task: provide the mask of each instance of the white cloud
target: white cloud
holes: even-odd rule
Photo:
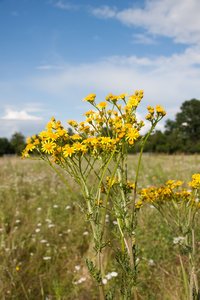
[[[12,134],[13,134],[16,132],[20,132],[25,136],[33,136],[31,135],[36,134],[39,132],[44,129],[45,123],[44,121],[40,120],[34,121],[36,120],[6,120],[0,119],[0,137],[6,137],[10,138]]]
[[[12,120],[27,121],[32,120],[36,121],[41,120],[43,119],[40,117],[34,116],[30,114],[26,111],[25,110],[21,110],[19,111],[8,108],[8,110],[7,108],[4,116],[0,119],[7,120]]]
[[[160,35],[168,37],[173,38],[175,42],[190,44],[195,44],[200,43],[200,20],[199,16],[200,10],[200,0],[146,0],[144,8],[129,8],[121,10],[112,9],[110,6],[95,8],[91,12],[96,16],[102,18],[114,18],[125,24],[129,26],[135,26],[144,28],[149,34]]]
[[[54,5],[56,7],[63,10],[69,10],[78,8],[78,5],[75,5],[70,3],[66,1],[59,0],[55,2]]]
[[[37,70],[46,71],[50,71],[59,70],[63,69],[63,66],[56,65],[52,65],[48,64],[46,65],[40,65],[36,67]]]
[[[199,79],[200,77],[200,53],[198,47],[193,47],[186,49],[182,54],[175,54],[169,57],[161,56],[153,58],[132,56],[128,57],[124,56],[117,56],[109,57],[95,63],[91,63],[79,65],[72,65],[61,71],[50,75],[45,74],[32,80],[32,85],[37,89],[50,95],[54,95],[59,98],[66,99],[62,104],[67,108],[70,103],[70,112],[77,103],[81,103],[81,99],[89,93],[96,92],[100,101],[108,92],[119,93],[126,92],[130,93],[136,89],[144,89],[145,93],[145,98],[142,104],[145,106],[149,104],[160,104],[164,106],[168,112],[168,118],[172,118],[178,110],[182,102],[189,99],[194,98],[200,99]]]
[[[6,137],[10,138],[12,134],[16,132],[20,132],[24,135],[27,136],[35,134],[40,131],[44,128],[46,122],[40,117],[33,115],[28,112],[33,111],[38,111],[34,105],[33,104],[32,108],[30,104],[30,109],[26,110],[18,110],[11,108],[6,108],[5,111],[4,115],[0,119],[0,136]]]
[[[156,43],[155,39],[145,34],[142,34],[138,33],[133,35],[133,39],[134,43],[148,45],[156,44]]]
[[[96,16],[102,18],[112,18],[116,16],[117,12],[116,8],[112,8],[106,5],[104,6],[102,6],[98,8],[95,8],[91,9],[91,13]]]

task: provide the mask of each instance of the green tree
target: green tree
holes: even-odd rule
[[[156,130],[150,137],[146,144],[145,152],[168,152],[168,147],[166,139],[166,135],[162,132],[160,130]]]
[[[191,99],[186,101],[181,105],[180,112],[177,113],[174,121],[167,119],[165,127],[166,128],[165,132],[169,145],[171,153],[179,151],[186,152],[200,152],[200,100],[195,99]]]
[[[5,154],[11,154],[12,152],[12,148],[10,143],[8,139],[6,138],[0,138],[0,156],[3,156]]]
[[[13,134],[10,140],[10,143],[14,153],[18,155],[21,155],[22,152],[25,147],[25,138],[22,133],[18,132],[17,132]]]

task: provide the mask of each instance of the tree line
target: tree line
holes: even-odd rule
[[[180,108],[180,112],[177,113],[174,120],[167,120],[165,124],[165,129],[162,131],[157,130],[152,134],[147,142],[144,150],[145,152],[160,153],[166,153],[170,154],[177,153],[200,153],[200,100],[194,99],[184,101]],[[20,155],[26,144],[25,140],[25,136],[19,132],[15,132],[10,139],[5,138],[0,138],[0,156],[7,154],[13,154]],[[69,130],[69,134],[73,134],[71,129],[67,129]],[[134,151],[137,152],[137,145]]]

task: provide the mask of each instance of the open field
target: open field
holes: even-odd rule
[[[23,160],[14,157],[0,158],[0,275],[0,299],[36,300],[45,299],[74,299],[87,300],[98,299],[96,287],[90,278],[84,262],[89,252],[90,230],[88,223],[81,214],[81,209],[77,205],[77,199],[82,197],[80,191],[71,178],[68,179],[74,193],[69,193],[58,177],[44,162],[35,160]],[[149,300],[185,300],[180,263],[172,241],[174,237],[155,209],[147,207],[141,210],[139,217],[139,223],[137,235],[140,253],[139,293],[140,299]],[[143,157],[139,183],[139,187],[145,187],[149,185],[159,185],[170,179],[190,180],[192,174],[200,171],[200,156],[196,155],[191,156],[181,155],[172,156],[147,154]],[[129,178],[134,177],[137,156],[129,156]],[[198,236],[200,242],[200,229],[197,231]],[[200,249],[199,241],[197,254]]]

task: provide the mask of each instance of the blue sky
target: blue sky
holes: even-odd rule
[[[0,135],[9,137],[16,131],[20,131],[26,135],[34,134],[43,128],[52,115],[66,124],[66,120],[73,119],[81,120],[83,112],[89,108],[82,100],[88,93],[95,92],[100,102],[109,93],[131,93],[136,89],[144,89],[145,95],[142,106],[139,113],[141,117],[145,115],[145,107],[149,104],[154,105],[159,103],[165,107],[168,113],[168,118],[173,118],[183,101],[193,98],[200,99],[200,0],[134,0],[130,1],[78,0],[0,0],[0,35],[1,39],[0,56]]]

